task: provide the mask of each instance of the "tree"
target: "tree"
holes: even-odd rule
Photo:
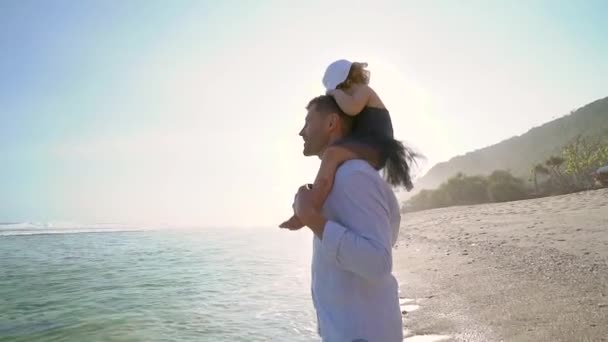
[[[480,175],[476,176],[467,176],[462,173],[458,173],[440,185],[438,189],[434,190],[422,190],[405,203],[402,209],[404,211],[413,211],[444,207],[456,205],[471,205],[492,202],[516,200],[524,199],[528,197],[526,188],[523,180],[515,177],[508,171],[499,170],[486,177]]]
[[[564,176],[561,170],[562,165],[565,163],[565,159],[561,157],[557,156],[551,156],[545,161],[545,165],[547,166],[549,171],[550,181],[551,186],[549,192],[552,193],[566,193],[570,191],[570,185],[568,181]]]
[[[564,164],[565,160],[564,158],[557,156],[551,156],[546,160],[545,165],[550,168],[550,172],[558,177],[561,177],[561,174],[560,167]]]
[[[483,203],[487,202],[487,190],[486,192],[487,182],[483,176],[467,176],[462,173],[459,173],[452,177],[445,183],[441,185],[439,189],[443,195],[441,199],[447,202],[451,205],[467,205]]]
[[[536,164],[531,170],[531,172],[534,184],[535,193],[537,194],[539,193],[538,180],[538,175],[549,175],[549,170],[542,164]]]
[[[608,140],[607,136],[592,138],[585,138],[579,135],[563,148],[563,154],[565,161],[565,172],[574,179],[574,183],[577,188],[587,189],[593,187],[593,174],[596,169],[608,162]]]
[[[503,170],[495,170],[488,178],[487,193],[491,202],[501,202],[519,200],[528,198],[527,191],[523,180],[515,177],[509,171]]]

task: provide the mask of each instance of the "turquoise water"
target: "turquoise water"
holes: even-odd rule
[[[293,232],[270,229],[218,229],[195,231],[164,231],[36,234],[25,236],[0,236],[0,341],[304,341],[318,341],[310,295],[310,272],[311,234],[307,231]]]

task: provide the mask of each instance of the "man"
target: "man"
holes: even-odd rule
[[[305,186],[300,187],[295,200],[294,209],[301,222],[314,232],[312,271],[312,297],[318,320],[318,332],[324,342],[395,342],[403,340],[402,323],[398,294],[398,285],[392,273],[392,248],[396,241],[400,222],[399,206],[391,187],[370,164],[363,160],[351,160],[344,163],[338,169],[332,189],[321,213],[314,205],[311,191]],[[304,138],[304,156],[321,156],[328,145],[346,135],[350,130],[353,119],[344,114],[331,96],[323,95],[310,101],[304,127],[299,134]]]

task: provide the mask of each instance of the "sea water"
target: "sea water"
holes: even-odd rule
[[[183,230],[123,231],[119,229],[68,229],[8,227],[0,227],[0,341],[318,341],[314,312],[310,296],[310,262],[312,234],[306,230],[294,232],[271,228],[236,228]]]

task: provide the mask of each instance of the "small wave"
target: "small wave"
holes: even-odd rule
[[[18,223],[0,223],[0,229],[45,229],[50,227],[50,225],[45,223],[20,222]]]
[[[401,310],[409,313],[410,312],[418,310],[421,307],[418,305],[412,304],[414,305],[402,305],[400,306]]]
[[[36,235],[63,234],[94,233],[141,231],[141,228],[123,224],[113,223],[81,224],[70,222],[22,222],[18,223],[0,223],[0,236]]]
[[[415,302],[415,299],[405,298],[400,298],[399,300],[399,304],[402,305],[413,303]]]
[[[59,230],[53,229],[44,229],[32,230],[20,229],[18,230],[0,230],[0,236],[20,236],[43,235],[70,234],[95,233],[104,233],[127,232],[138,232],[145,231],[142,229],[63,229]]]
[[[103,223],[87,224],[72,222],[33,222],[25,221],[27,222],[0,223],[0,230],[9,229],[14,229],[12,230],[21,229],[114,229],[135,228],[131,225],[116,223]]]

